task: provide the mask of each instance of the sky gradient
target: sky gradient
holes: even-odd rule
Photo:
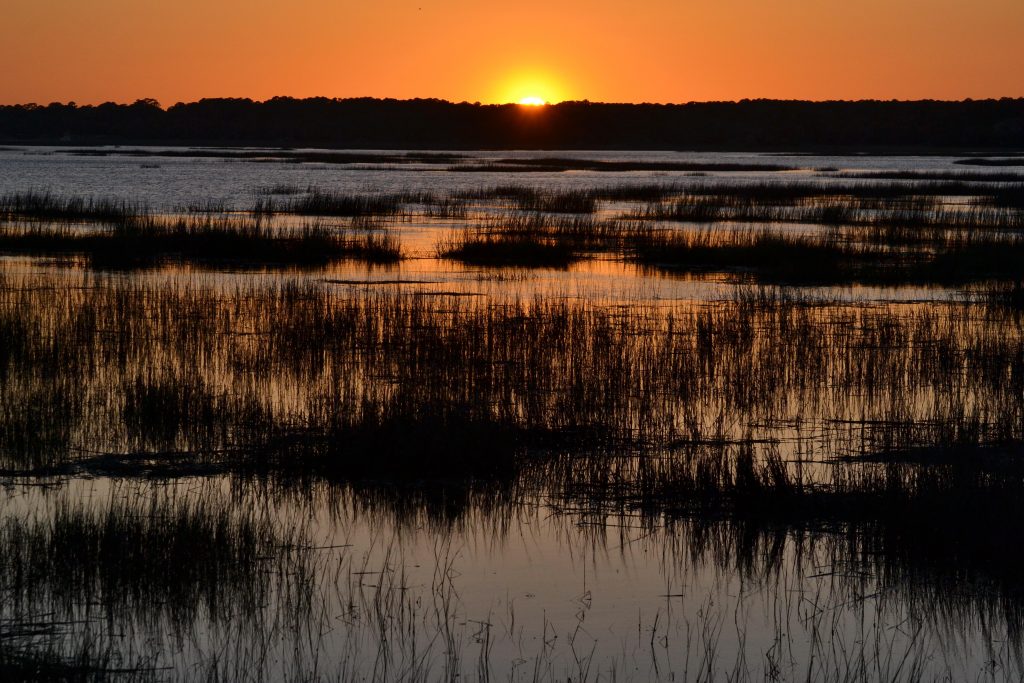
[[[841,3],[835,0],[526,0],[506,2],[459,0],[177,0],[6,0],[0,35],[0,103],[75,101],[81,105],[153,97],[165,105],[207,97],[431,97],[455,101],[506,102],[534,96],[550,101],[679,102],[754,98],[813,99],[951,99],[1024,96],[1024,0],[860,0]]]

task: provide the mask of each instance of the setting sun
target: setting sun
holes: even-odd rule
[[[542,65],[525,67],[499,75],[495,80],[496,90],[486,100],[496,103],[515,103],[523,106],[536,107],[558,103],[566,99],[567,91],[560,77]]]

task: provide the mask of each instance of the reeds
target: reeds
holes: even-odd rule
[[[456,260],[468,265],[490,267],[565,268],[583,257],[566,243],[534,235],[504,234],[481,230],[453,234],[442,238],[436,246],[438,257]]]
[[[62,196],[49,192],[28,191],[0,196],[0,219],[7,220],[27,219],[53,221],[90,221],[116,223],[128,220],[144,211],[144,208],[122,200],[105,198]]]
[[[522,211],[533,212],[590,214],[596,210],[596,200],[592,193],[585,190],[570,190],[547,193],[538,193],[531,195],[521,195],[517,200],[516,208]]]
[[[859,225],[837,225],[827,230],[801,231],[724,223],[703,228],[658,227],[655,222],[636,220],[599,220],[588,216],[560,217],[538,212],[491,218],[441,237],[435,245],[438,256],[480,266],[563,267],[598,255],[611,256],[663,271],[729,273],[765,281],[820,285],[858,283],[897,285],[922,284],[956,286],[996,279],[1015,279],[1024,275],[1024,249],[1019,235],[962,227],[950,228],[882,221]],[[707,202],[711,215],[702,216],[710,221],[720,210],[719,204]],[[511,188],[495,188],[490,192],[513,197]]]
[[[682,439],[707,443],[781,438],[775,426],[796,418],[807,425],[791,448],[813,450],[820,458],[962,444],[989,447],[1021,441],[1019,317],[966,302],[919,307],[828,308],[774,294],[711,306],[674,310],[637,302],[627,309],[555,301],[475,302],[454,297],[372,294],[352,298],[319,286],[286,286],[236,292],[224,300],[212,292],[110,284],[55,300],[53,290],[7,289],[0,304],[6,381],[0,435],[4,469],[45,471],[145,467],[170,470],[209,465],[240,471],[324,473],[334,479],[363,476],[473,478],[513,472],[552,449],[594,453],[593,466],[603,472],[608,449],[659,451]],[[483,443],[494,461],[473,463]]]
[[[368,514],[362,526],[374,529],[359,549],[308,546],[299,537],[265,548],[250,582],[263,581],[261,611],[245,611],[248,595],[225,582],[217,600],[239,600],[236,615],[187,609],[178,622],[171,615],[224,577],[219,568],[207,575],[170,566],[166,577],[148,576],[99,560],[102,591],[76,578],[94,572],[93,540],[126,530],[125,547],[149,548],[160,558],[176,554],[198,526],[178,524],[185,501],[156,506],[171,523],[161,531],[154,522],[111,516],[109,510],[124,507],[145,517],[152,493],[144,487],[124,487],[123,493],[141,495],[144,503],[101,503],[98,513],[84,512],[83,540],[85,567],[67,579],[34,577],[41,591],[30,601],[34,608],[56,610],[18,624],[23,634],[0,644],[0,664],[18,663],[7,669],[83,679],[157,680],[172,676],[185,680],[260,679],[285,671],[290,677],[309,679],[313,669],[333,679],[381,678],[395,670],[425,679],[436,673],[515,672],[527,656],[535,668],[555,672],[594,669],[618,675],[625,657],[630,668],[655,665],[681,672],[696,658],[704,674],[753,677],[762,658],[778,662],[779,671],[813,671],[816,680],[848,680],[863,670],[888,672],[885,680],[918,680],[889,659],[907,650],[911,670],[940,671],[965,655],[958,649],[944,657],[941,645],[962,643],[978,619],[1008,648],[990,655],[1012,672],[1019,639],[1017,598],[1007,574],[1019,564],[989,553],[972,562],[970,552],[993,550],[976,541],[957,551],[958,526],[941,544],[942,530],[934,527],[929,537],[901,539],[917,525],[896,521],[889,527],[858,523],[839,532],[820,526],[788,528],[777,521],[703,520],[675,516],[663,522],[618,513],[599,526],[596,517],[554,516],[548,522],[558,534],[574,533],[574,541],[599,552],[617,551],[624,562],[658,563],[668,588],[702,597],[690,604],[681,600],[656,614],[631,615],[642,635],[624,649],[572,656],[591,645],[587,633],[563,622],[526,623],[511,600],[499,618],[461,599],[456,543],[481,543],[529,530],[536,519],[477,514],[469,523],[426,525],[415,515],[404,521],[422,538],[435,571],[416,572],[400,536],[381,511],[385,503],[364,501],[356,490],[331,497],[334,522],[344,526]],[[52,528],[18,516],[4,520],[5,528],[25,531],[6,562],[19,567],[29,547],[61,557],[72,549],[53,537]],[[101,611],[106,590],[124,590],[132,601],[137,587],[152,585],[155,593],[137,606],[144,620],[118,610],[92,624],[76,617]],[[253,514],[246,511],[259,497],[234,496],[229,531]],[[210,569],[213,554],[230,556],[231,550],[201,550],[195,564]],[[746,638],[747,630],[763,615],[767,641]],[[736,619],[736,632],[716,638],[716,624],[724,617]],[[224,500],[205,497],[204,504],[216,521]],[[522,640],[547,638],[543,647],[521,652]],[[618,527],[633,535],[638,548],[622,547]],[[873,631],[902,633],[899,639],[874,640]],[[56,605],[49,599],[55,587],[65,591]],[[711,632],[707,642],[694,641],[693,632]],[[753,662],[736,664],[733,648]],[[169,595],[161,591],[170,583],[184,590]],[[820,650],[799,648],[806,641],[821,643]],[[132,642],[145,642],[141,652],[132,653]],[[17,669],[17,664],[35,664],[39,669]],[[110,532],[96,526],[110,518]],[[789,655],[771,659],[783,647]],[[56,509],[67,509],[68,494]],[[219,540],[231,547],[230,533]]]
[[[907,206],[884,206],[873,200],[860,200],[828,198],[801,205],[767,204],[734,195],[690,195],[664,203],[652,204],[627,214],[629,219],[688,222],[744,222],[799,223],[824,225],[899,226],[1017,230],[1024,228],[1024,213],[1010,208],[996,208],[978,207],[952,208],[936,206],[934,202],[919,201]]]
[[[129,263],[128,251],[137,254],[137,262],[166,259],[165,251],[174,250],[184,262],[198,261],[204,251],[210,262],[229,261],[228,251],[237,251],[239,262],[266,263],[277,252],[285,263],[299,264],[348,257],[376,263],[396,262],[402,256],[394,237],[379,231],[358,239],[341,233],[331,236],[316,223],[287,235],[274,218],[278,214],[352,218],[352,228],[383,228],[385,220],[400,216],[409,220],[416,211],[427,217],[472,221],[488,215],[488,236],[477,231],[474,263],[484,264],[500,251],[520,254],[504,260],[520,263],[566,264],[593,250],[625,258],[622,245],[629,241],[649,239],[635,227],[638,221],[667,221],[693,223],[800,223],[871,230],[879,252],[908,243],[911,229],[1019,231],[1024,225],[1023,198],[1020,183],[980,183],[963,179],[941,181],[881,182],[820,181],[739,183],[718,181],[577,189],[548,189],[513,185],[458,192],[448,196],[424,192],[357,195],[339,194],[312,188],[259,197],[249,214],[229,214],[222,203],[192,202],[186,216],[152,216],[144,209],[114,202],[28,193],[7,196],[6,217],[13,221],[43,221],[9,227],[2,240],[8,252],[31,254],[89,253],[92,262]],[[603,201],[642,203],[626,212],[614,240],[610,221],[594,221],[589,225],[602,234],[585,239],[580,228],[569,235],[534,229],[525,232],[515,224],[524,220],[515,213],[595,215]],[[63,223],[84,220],[110,224],[110,231],[74,231]],[[505,211],[508,225],[494,227],[493,200]],[[935,240],[926,233],[918,241]]]
[[[892,265],[893,258],[880,249],[844,241],[839,235],[831,234],[820,236],[792,235],[770,230],[720,231],[705,230],[680,232],[672,231],[653,232],[633,246],[629,257],[646,266],[682,272],[721,272],[748,273],[758,278],[773,281],[824,284],[838,282],[856,282],[878,277]]]
[[[852,208],[911,208],[932,209],[947,199],[958,197],[974,200],[1020,194],[1024,176],[1014,175],[948,173],[934,175],[867,174],[841,174],[827,179],[791,180],[756,180],[744,182],[728,179],[719,179],[690,182],[627,184],[575,190],[558,190],[520,185],[501,185],[470,192],[460,192],[459,196],[478,199],[498,198],[515,200],[521,210],[533,210],[529,202],[565,194],[578,201],[597,200],[662,202],[669,199],[688,201],[718,202],[723,209],[763,205],[810,204],[825,202],[848,202]],[[871,202],[862,200],[886,200],[890,206],[880,201]]]
[[[491,523],[497,537],[529,509],[593,535],[586,552],[619,552],[655,533],[679,533],[652,546],[673,566],[708,560],[746,589],[791,576],[796,583],[763,595],[778,622],[764,658],[766,677],[915,680],[933,669],[913,626],[933,619],[936,631],[958,633],[977,622],[1010,644],[990,659],[1019,668],[1024,625],[1023,555],[1005,540],[1019,537],[1024,516],[1024,319],[1020,314],[1024,244],[1018,234],[1020,187],[959,178],[908,178],[908,183],[679,183],[575,190],[510,186],[449,195],[410,193],[365,196],[277,191],[249,213],[177,217],[102,210],[53,197],[9,212],[0,245],[7,253],[83,256],[99,268],[175,263],[224,269],[325,264],[344,257],[385,263],[402,255],[391,233],[359,229],[411,211],[464,222],[438,243],[438,255],[471,264],[564,267],[598,254],[662,271],[713,272],[784,284],[934,284],[969,287],[964,297],[923,303],[844,303],[783,288],[743,288],[721,301],[451,295],[436,291],[359,292],[308,279],[133,276],[74,271],[0,271],[0,469],[9,488],[83,475],[121,481],[107,500],[41,491],[58,502],[4,510],[0,521],[0,677],[160,678],[164,663],[204,679],[431,678],[493,675],[496,620],[473,621],[459,608],[451,556],[438,551],[434,581],[418,586],[389,552],[381,566],[354,566],[345,551],[323,556],[306,531],[267,516],[291,500],[293,519],[349,507],[373,529],[385,518],[398,527],[451,539],[453,529]],[[665,652],[699,653],[701,673],[750,678],[742,610],[736,606],[737,656],[721,659],[715,610],[700,611],[700,640],[674,644],[657,619],[636,629]],[[544,621],[534,672],[587,679],[603,659],[552,639]],[[874,598],[866,627],[877,640],[840,629],[832,617]],[[603,219],[600,202],[648,202],[629,214],[645,220]],[[345,228],[273,218],[275,213],[351,217]],[[183,642],[236,644],[182,665]],[[808,230],[736,225],[747,221],[804,221],[833,226]],[[726,223],[698,229],[665,224],[683,214]],[[600,539],[626,522],[643,525],[611,544]],[[826,573],[827,599],[800,589]],[[903,653],[879,634],[908,634]],[[559,168],[574,160],[550,159],[531,167]],[[145,657],[131,658],[132,642],[146,642]],[[159,482],[124,491],[124,479]],[[451,163],[443,154],[415,161]],[[809,656],[792,645],[804,635]],[[890,600],[899,618],[884,620]]]
[[[1024,280],[1018,280],[1015,282],[1007,282],[991,283],[982,291],[987,302],[991,305],[1007,308],[1011,310],[1020,312],[1024,311]]]
[[[953,286],[999,279],[1014,279],[1024,276],[1024,241],[1018,236],[1007,237],[994,234],[958,230],[933,233],[882,227],[877,230],[834,230],[817,234],[796,233],[769,229],[738,229],[670,230],[635,232],[626,249],[626,257],[646,266],[676,272],[730,272],[764,281],[822,285],[855,283],[897,285],[923,284]]]
[[[520,185],[500,185],[469,191],[463,191],[456,194],[456,198],[463,201],[470,200],[502,200],[507,203],[507,208],[525,212],[592,214],[596,211],[599,197],[594,191],[585,189],[575,190],[552,190]]]
[[[153,266],[171,262],[222,267],[320,267],[341,259],[356,259],[372,263],[392,263],[402,259],[401,250],[395,237],[387,233],[356,233],[312,223],[290,230],[272,227],[261,219],[237,219],[230,217],[205,216],[164,219],[151,217],[131,217],[106,230],[87,230],[49,225],[10,229],[0,235],[0,253],[37,255],[82,255],[93,268],[124,269]]]
[[[113,483],[107,495],[98,495],[77,481],[75,494],[63,490],[52,498],[35,496],[31,510],[5,509],[0,522],[0,589],[5,597],[0,608],[0,671],[6,680],[161,681],[179,665],[189,638],[204,650],[211,633],[246,633],[262,640],[243,650],[267,649],[275,620],[286,619],[293,629],[317,628],[318,606],[312,598],[316,573],[324,571],[323,556],[311,541],[304,526],[280,520],[210,485]],[[226,650],[201,667],[217,673]],[[244,658],[234,664],[246,668],[260,665]]]
[[[99,607],[106,619],[123,621],[132,618],[150,620],[163,616],[180,625],[193,622],[201,611],[213,622],[230,620],[242,613],[258,611],[269,596],[273,585],[261,575],[272,568],[280,580],[300,562],[310,560],[299,549],[309,543],[300,536],[288,537],[265,518],[230,508],[221,498],[174,497],[157,491],[147,498],[111,499],[102,505],[65,502],[44,517],[7,517],[0,526],[5,607],[8,613],[31,615],[65,609],[72,618],[79,608]]]
[[[566,267],[586,257],[588,252],[613,251],[629,232],[627,224],[597,221],[588,216],[551,216],[539,213],[512,214],[504,218],[494,218],[442,236],[434,246],[439,257],[456,260],[472,265],[489,266],[550,267]]]

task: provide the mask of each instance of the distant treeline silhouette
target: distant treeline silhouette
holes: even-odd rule
[[[959,149],[1024,150],[1024,98],[954,102],[938,101],[843,101],[821,102],[762,100],[676,104],[616,104],[569,102],[537,108],[514,105],[485,105],[434,100],[291,98],[280,97],[261,102],[244,99],[207,99],[163,108],[154,100],[139,100],[132,104],[107,103],[96,106],[54,103],[0,106],[0,141],[4,143],[250,145],[382,149],[677,149],[812,150],[839,148],[886,151]]]

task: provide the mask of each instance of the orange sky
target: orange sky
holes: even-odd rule
[[[0,32],[0,103],[75,101],[81,104],[154,97],[166,105],[213,96],[323,96],[436,97],[458,101],[502,102],[533,96],[561,100],[680,102],[764,97],[814,99],[949,99],[1024,96],[1024,0],[509,0],[497,2],[462,0],[96,0],[4,0]]]

